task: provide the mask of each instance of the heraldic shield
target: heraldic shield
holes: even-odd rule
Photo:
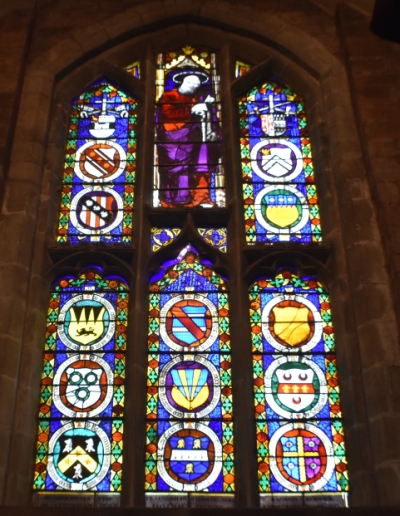
[[[87,294],[86,299],[79,295],[64,306],[60,314],[60,325],[59,330],[60,336],[67,346],[72,347],[76,349],[80,346],[101,346],[103,342],[113,328],[114,322],[112,319],[114,312],[109,302],[99,296],[94,297]]]
[[[102,437],[99,433],[87,428],[74,428],[65,431],[58,435],[55,435],[50,444],[50,456],[49,472],[55,482],[62,487],[66,487],[75,490],[84,490],[91,489],[92,485],[96,485],[106,473],[108,468],[109,457],[105,449],[103,440],[107,436]]]
[[[294,412],[303,412],[311,409],[317,402],[319,398],[320,385],[317,377],[312,369],[304,363],[291,363],[289,362],[282,365],[275,370],[272,380],[272,392],[276,403],[285,409]]]
[[[94,354],[89,355],[84,354],[80,355],[73,355],[68,359],[59,367],[54,376],[54,391],[53,396],[55,405],[61,414],[74,418],[87,418],[92,417],[102,412],[108,405],[112,399],[113,391],[113,372],[106,360]]]
[[[276,460],[278,468],[283,477],[293,484],[300,485],[314,484],[326,473],[328,459],[326,449],[320,438],[312,432],[305,429],[295,429],[287,432],[281,437],[277,444],[276,451]]]
[[[172,478],[176,481],[185,484],[197,484],[207,479],[214,468],[214,457],[215,455],[214,444],[210,437],[204,433],[198,430],[185,429],[177,432],[169,438],[166,444],[164,455],[166,463],[166,468]]]
[[[185,411],[198,411],[211,401],[213,390],[213,384],[210,372],[207,369],[196,362],[185,362],[184,364],[175,366],[170,372],[171,378],[170,377],[171,385],[168,385],[167,390],[169,396],[173,404]]]
[[[209,308],[200,301],[193,299],[185,299],[174,304],[170,309],[167,315],[166,322],[166,329],[169,336],[176,344],[187,347],[196,347],[205,342],[210,335],[212,328],[212,317]]]
[[[312,311],[305,305],[293,300],[285,300],[273,307],[269,316],[269,324],[271,333],[276,340],[287,348],[296,347],[300,347],[309,341],[312,337],[314,333],[314,321]]]
[[[118,215],[118,203],[116,197],[118,194],[107,191],[94,191],[90,190],[77,200],[77,214],[79,223],[85,228],[92,230],[104,229],[109,227],[114,224]]]

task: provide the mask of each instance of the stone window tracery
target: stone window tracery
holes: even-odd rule
[[[222,108],[218,53],[188,45],[181,49],[157,55],[154,162],[142,167],[142,194],[153,200],[144,208],[143,198],[139,202],[141,213],[134,215],[138,132],[142,123],[137,97],[106,78],[96,82],[74,101],[70,121],[57,241],[60,246],[103,244],[116,256],[119,244],[135,251],[148,246],[146,271],[157,271],[150,280],[147,423],[145,485],[147,506],[159,507],[169,503],[191,507],[215,506],[217,498],[228,508],[234,506],[235,478],[245,459],[233,455],[235,427],[242,424],[236,420],[245,407],[235,402],[235,355],[242,344],[234,336],[235,322],[228,319],[227,285],[240,281],[241,268],[235,263],[239,240],[248,259],[248,270],[265,252],[259,247],[289,245],[289,268],[298,245],[306,255],[308,243],[322,243],[318,204],[304,102],[290,88],[271,76],[239,95],[238,120],[239,145],[230,127],[231,140],[237,147],[237,163],[241,163],[243,185],[223,162],[230,142],[222,138],[227,108]],[[266,321],[264,301],[248,315],[234,300],[235,312],[249,330],[245,342],[253,342],[253,362],[258,464],[252,464],[263,506],[277,504],[280,496],[304,500],[304,493],[339,493],[346,504],[347,479],[341,422],[339,416],[334,359],[329,355],[308,356],[301,340],[292,345],[292,330],[274,331],[282,322],[272,309],[274,321]],[[118,347],[93,351],[91,344],[79,342],[80,334],[90,339],[100,322],[96,310],[104,297],[101,284],[110,285],[117,280],[98,274],[99,295],[88,283],[93,301],[93,326],[89,325],[90,309],[64,309],[77,320],[78,347],[72,351],[56,349],[65,355],[65,365],[50,357],[54,350],[46,348],[44,377],[52,389],[42,389],[42,408],[39,435],[47,435],[47,446],[39,440],[35,488],[40,491],[64,490],[112,493],[123,489],[122,460],[123,398],[125,347],[118,344],[120,337],[109,334]],[[81,367],[110,367],[106,382],[98,375],[100,398],[106,391],[105,414],[84,408],[78,424],[73,415],[60,412],[62,392],[68,403],[68,383],[76,377],[74,361]],[[301,412],[283,407],[277,370],[303,369],[314,378],[305,385],[313,390],[314,398]],[[328,311],[319,316],[310,307],[305,295],[303,301],[296,299],[294,320],[284,319],[283,324],[307,327],[315,338],[320,320]],[[290,463],[297,472],[291,478],[282,449],[291,438],[303,451]],[[257,280],[250,288],[250,297],[262,296],[261,265],[250,273]],[[281,347],[267,350],[255,347],[256,336],[280,342]],[[251,66],[239,61],[231,72],[239,80],[251,72]],[[134,80],[143,81],[140,60],[125,69]],[[318,440],[318,453],[308,465],[304,446]],[[147,217],[151,227],[135,235],[135,217]],[[79,439],[71,444],[74,464],[69,469],[64,467],[68,439]],[[272,296],[290,304],[297,292],[278,293],[279,281]],[[120,313],[126,316],[128,286],[124,282],[116,302],[126,304]],[[244,207],[231,195],[234,182],[239,192],[242,185]],[[52,338],[63,343],[62,317]],[[82,447],[87,462],[94,462],[86,472],[78,455]],[[197,351],[190,340],[198,331],[201,344]],[[208,332],[216,337],[209,347],[202,348]],[[155,174],[152,187],[144,178],[152,167]],[[291,275],[296,290],[301,281],[315,281]],[[98,439],[95,453],[86,441]],[[230,202],[234,204],[235,221],[231,220]],[[233,223],[241,220],[245,234]],[[304,309],[315,315],[311,323]],[[71,392],[86,394],[89,388]],[[190,274],[199,275],[194,285]],[[289,341],[289,354],[283,349]],[[127,374],[134,374],[128,363]],[[190,278],[180,283],[179,276]],[[237,100],[231,89],[231,101]],[[191,496],[198,490],[203,496]]]

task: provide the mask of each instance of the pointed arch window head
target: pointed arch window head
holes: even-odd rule
[[[146,476],[146,504],[152,506],[152,493],[165,494],[182,493],[193,498],[193,493],[234,493],[232,398],[228,283],[224,278],[214,272],[211,265],[198,257],[197,252],[188,245],[177,258],[166,263],[150,284],[149,305],[147,433]]]
[[[207,207],[225,206],[224,175],[221,154],[222,135],[221,127],[220,80],[217,69],[216,54],[206,50],[196,49],[188,45],[182,49],[158,55],[156,78],[156,105],[155,136],[154,207],[200,206]]]
[[[58,491],[81,492],[95,491],[100,493],[119,492],[122,486],[122,471],[125,361],[128,296],[128,288],[124,280],[118,277],[104,277],[102,269],[91,267],[77,277],[65,277],[56,282],[51,292],[48,312],[38,429],[37,451],[34,480],[34,489],[40,493]]]
[[[69,128],[66,146],[65,166],[63,175],[60,213],[57,240],[59,244],[74,244],[100,242],[108,244],[129,244],[132,239],[136,153],[137,102],[119,88],[104,80],[100,80],[88,88],[85,92],[72,102]]]
[[[291,270],[283,270],[274,278],[261,278],[251,286],[249,295],[251,330],[253,349],[254,396],[259,474],[259,488],[262,506],[274,505],[274,498],[279,503],[279,495],[296,496],[300,505],[309,503],[306,498],[312,493],[323,493],[334,498],[338,504],[347,505],[348,478],[335,351],[335,344],[329,295],[321,283],[311,277],[299,277]],[[314,503],[321,503],[314,497]]]
[[[239,100],[240,126],[240,142],[242,169],[246,241],[247,245],[268,244],[288,241],[301,243],[318,242],[322,241],[318,202],[313,168],[310,139],[308,133],[303,100],[288,87],[272,80],[259,87],[252,88],[247,95]]]

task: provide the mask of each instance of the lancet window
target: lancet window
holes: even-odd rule
[[[216,54],[205,50],[197,50],[188,45],[182,49],[158,55],[156,78],[156,115],[154,189],[154,206],[171,207],[183,206],[188,207],[200,206],[208,207],[225,205],[224,175],[221,151],[222,134],[221,121],[220,80],[217,69]]]
[[[310,139],[308,135],[304,102],[288,87],[272,80],[259,87],[253,87],[239,102],[240,124],[240,141],[242,168],[246,244],[251,245],[290,241],[300,243],[321,242],[321,230],[317,194],[314,176]]]
[[[329,296],[322,284],[312,277],[299,277],[291,270],[282,270],[273,278],[261,278],[251,286],[249,294],[253,360],[255,416],[256,421],[259,487],[263,506],[274,506],[274,500],[289,496],[296,506],[313,502],[302,498],[312,493],[322,492],[338,498],[337,505],[346,505],[348,486],[348,478],[335,351],[335,342]]]
[[[193,497],[193,493],[234,493],[235,487],[232,408],[231,357],[229,313],[229,288],[227,280],[214,272],[211,265],[199,259],[196,251],[190,245],[185,247],[176,259],[169,261],[150,282],[149,304],[147,430],[146,485],[147,504],[151,506],[152,495],[168,494],[180,492]],[[194,499],[189,506],[195,506]]]
[[[128,244],[132,242],[132,232],[136,155],[137,102],[115,86],[104,80],[97,82],[72,102],[69,129],[67,139],[57,243],[62,244],[72,244],[100,242],[111,244],[119,243]]]
[[[77,492],[88,491],[102,493],[116,493],[121,490],[122,480],[125,384],[125,362],[128,297],[128,287],[120,277],[104,277],[103,271],[91,266],[77,277],[63,277],[54,284],[50,297],[44,353],[34,486],[35,491],[44,492],[68,491]]]

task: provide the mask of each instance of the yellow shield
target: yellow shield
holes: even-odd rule
[[[93,309],[85,310],[86,309],[81,310],[80,316],[78,319],[74,305],[70,309],[70,322],[68,330],[70,336],[76,341],[84,345],[88,345],[93,341],[99,338],[104,332],[104,324],[103,319],[105,311],[104,306],[96,319]]]
[[[277,336],[289,346],[296,346],[308,339],[311,334],[311,328],[308,319],[309,309],[306,307],[295,307],[291,306],[281,307],[276,306],[272,310],[275,320],[273,326],[274,331]]]
[[[268,206],[266,209],[266,218],[276,226],[282,228],[290,227],[298,220],[299,216],[299,211],[296,205],[291,205],[287,206],[283,205],[281,206]]]
[[[171,395],[176,404],[182,407],[186,410],[191,411],[201,406],[207,400],[210,393],[208,384],[206,383],[207,377],[207,371],[200,369],[195,369],[190,371],[185,370],[173,371],[173,375],[175,383],[172,388]]]

